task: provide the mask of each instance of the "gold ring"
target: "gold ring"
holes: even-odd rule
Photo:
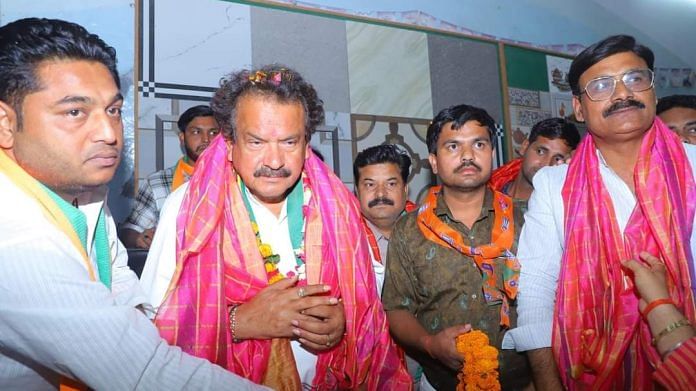
[[[302,298],[304,297],[306,293],[305,294],[305,289],[304,287],[300,287],[297,294],[298,294],[299,297]]]
[[[326,345],[328,347],[332,346],[331,345],[331,342],[330,335],[326,335],[326,340],[327,338]]]

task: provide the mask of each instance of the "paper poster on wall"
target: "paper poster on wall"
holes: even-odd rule
[[[694,83],[692,70],[689,68],[684,68],[686,69],[682,69],[682,87],[693,87]]]
[[[660,68],[655,70],[654,83],[656,87],[661,88],[665,88],[669,86],[669,73],[668,69]]]
[[[552,110],[552,116],[557,117],[564,118],[572,121],[574,118],[572,106],[572,97],[567,94],[551,94]]]
[[[674,87],[674,88],[683,86],[683,81],[682,74],[680,69],[672,69],[670,73],[669,79],[670,81],[670,87]]]
[[[511,106],[510,109],[511,130],[512,158],[520,157],[519,152],[521,145],[527,138],[532,127],[538,122],[551,117],[553,112],[543,109],[537,109],[520,106]]]
[[[541,108],[540,95],[540,91],[535,91],[517,88],[509,88],[509,101],[510,105],[532,107],[537,108]]]
[[[549,86],[549,92],[554,93],[566,93],[570,94],[571,89],[568,80],[568,74],[571,62],[571,59],[546,55],[547,69],[547,74]]]

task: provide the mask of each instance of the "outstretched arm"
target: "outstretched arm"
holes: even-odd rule
[[[59,244],[64,240],[59,233],[36,233],[32,227],[15,227],[12,240],[0,242],[0,334],[2,338],[2,354],[16,360],[18,365],[27,365],[46,368],[57,376],[62,375],[78,380],[94,389],[180,389],[188,387],[199,389],[220,389],[224,388],[257,389],[255,385],[205,360],[184,354],[179,348],[169,346],[160,336],[154,325],[139,311],[132,306],[117,304],[109,290],[98,281],[90,281],[78,254],[71,247]]]

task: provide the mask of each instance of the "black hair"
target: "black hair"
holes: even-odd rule
[[[437,143],[440,134],[445,124],[452,122],[452,129],[457,130],[462,126],[469,121],[476,121],[482,126],[487,127],[492,147],[495,147],[494,141],[495,121],[484,109],[464,104],[449,107],[439,112],[435,117],[427,129],[426,142],[429,153],[436,154],[437,148]]]
[[[581,92],[580,86],[578,85],[580,77],[584,72],[595,64],[606,58],[619,53],[628,52],[632,52],[644,60],[650,70],[654,70],[654,54],[648,47],[638,44],[633,36],[626,35],[614,35],[607,38],[588,47],[575,57],[571,64],[568,75],[568,79],[573,95],[579,96]]]
[[[214,117],[213,110],[209,106],[205,105],[198,105],[188,109],[183,113],[182,113],[177,122],[178,129],[184,133],[190,122],[199,117]]]
[[[659,99],[657,106],[656,111],[658,115],[663,112],[673,108],[683,108],[692,109],[696,110],[696,95],[671,95]]]
[[[70,60],[80,60],[93,61],[103,64],[110,72],[116,85],[120,90],[120,82],[117,70],[116,51],[95,34],[90,33],[80,25],[62,20],[33,18],[25,18],[10,23],[0,27],[0,100],[10,105],[16,111],[21,129],[21,105],[26,95],[42,88],[38,79],[37,68],[43,61]]]
[[[369,165],[384,163],[391,163],[396,164],[399,168],[402,179],[405,185],[408,181],[411,164],[411,158],[394,144],[382,144],[376,146],[370,147],[358,153],[353,164],[353,171],[356,184],[359,180],[359,169]]]
[[[211,106],[222,132],[226,138],[234,140],[236,136],[235,122],[236,118],[237,104],[240,98],[249,95],[256,95],[264,97],[270,97],[282,103],[298,102],[303,106],[305,114],[305,139],[309,141],[317,126],[324,122],[324,114],[323,103],[319,98],[313,86],[302,78],[299,73],[285,66],[274,64],[265,66],[257,70],[244,70],[233,73],[222,79],[219,88],[215,93],[211,102]]]
[[[561,138],[571,149],[575,150],[581,138],[577,127],[572,123],[563,118],[549,118],[536,123],[531,130],[529,136],[529,143],[533,143],[540,136],[552,140]]]

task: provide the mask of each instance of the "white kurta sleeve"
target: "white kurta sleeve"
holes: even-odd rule
[[[524,225],[519,241],[518,256],[521,266],[517,309],[518,313],[517,327],[509,331],[504,338],[503,348],[514,348],[519,351],[523,351],[551,346],[551,342],[554,306],[561,259],[563,251],[563,229],[558,224],[562,221],[563,207],[559,189],[552,189],[550,178],[550,170],[542,169],[534,177],[534,191],[529,201]]]
[[[145,293],[147,300],[152,306],[147,313],[149,317],[153,318],[164,299],[166,293],[175,271],[176,265],[176,219],[189,183],[185,183],[168,197],[163,205],[158,224],[140,279],[141,285]]]
[[[0,238],[0,356],[4,369],[0,368],[0,384],[17,384],[12,368],[32,368],[46,380],[61,374],[78,379],[91,388],[100,390],[119,389],[262,389],[257,386],[207,361],[184,354],[180,348],[170,346],[160,337],[156,328],[143,314],[132,306],[117,303],[112,294],[101,282],[90,280],[79,256],[62,233],[56,230],[37,229],[36,224],[23,224],[15,219],[0,219],[0,225],[12,225],[11,234]]]
[[[117,304],[135,307],[140,305],[146,308],[150,307],[147,301],[145,294],[141,288],[138,277],[131,269],[128,265],[128,256],[126,248],[120,241],[117,236],[117,231],[111,214],[108,207],[104,206],[107,233],[112,261],[112,293]]]

